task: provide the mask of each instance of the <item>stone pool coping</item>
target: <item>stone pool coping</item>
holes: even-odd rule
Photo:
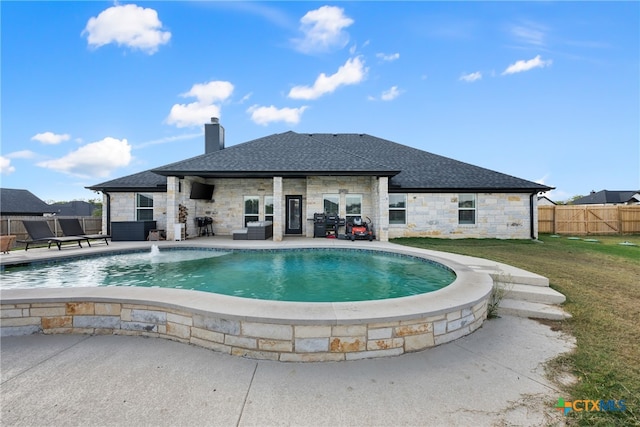
[[[487,305],[493,286],[493,280],[488,273],[478,271],[456,260],[456,256],[397,245],[355,245],[345,242],[330,247],[392,252],[426,258],[451,268],[458,275],[451,285],[431,293],[407,297],[375,301],[329,303],[308,303],[264,301],[179,289],[113,287],[105,288],[11,289],[2,290],[2,321],[0,332],[3,336],[38,333],[111,334],[153,336],[192,344],[231,354],[253,358],[286,361],[333,361],[392,356],[424,349],[460,338],[479,328],[486,317]],[[213,247],[221,249],[239,249],[236,245],[195,242],[164,242],[160,247]],[[317,244],[312,241],[288,245],[274,243],[261,245],[255,249],[317,248]],[[98,254],[123,251],[123,247],[102,247]],[[149,248],[151,244],[146,244],[135,248]]]

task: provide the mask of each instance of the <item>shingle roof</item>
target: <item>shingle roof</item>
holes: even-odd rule
[[[551,188],[536,183],[431,153],[387,140],[382,139],[368,135],[350,134],[317,134],[313,137],[329,144],[342,146],[351,151],[377,159],[388,167],[402,171],[390,180],[391,188],[418,190],[438,191],[453,190],[523,190],[546,191]]]
[[[390,177],[390,191],[465,191],[549,191],[550,187],[420,150],[390,141],[365,134],[303,134],[290,131],[268,136],[163,166],[158,168],[89,187],[94,190],[108,191],[143,190],[145,186],[161,191],[162,185],[166,187],[165,176],[236,177],[294,176],[325,175],[365,175]]]
[[[276,134],[157,168],[154,172],[164,175],[186,175],[195,174],[209,177],[238,175],[245,176],[257,176],[261,174],[340,174],[390,176],[391,187],[400,190],[444,191],[449,190],[505,190],[548,191],[550,187],[420,150],[365,134],[300,134],[292,131],[281,134]]]
[[[166,191],[166,177],[157,174],[149,170],[119,178],[95,185],[87,188],[92,190],[99,191]]]
[[[55,210],[46,203],[27,190],[21,189],[16,189],[0,188],[0,214],[5,215],[42,215],[45,213],[53,213]]]
[[[272,135],[178,162],[154,169],[154,172],[165,175],[196,175],[214,177],[239,175],[245,177],[271,175],[275,173],[288,175],[331,174],[385,175],[390,176],[397,174],[401,170],[389,167],[365,155],[358,154],[339,146],[326,144],[310,135],[291,132]]]
[[[620,204],[629,202],[634,195],[640,193],[640,191],[622,191],[602,190],[598,192],[593,192],[587,196],[582,197],[575,200],[571,203],[575,205],[586,204]]]

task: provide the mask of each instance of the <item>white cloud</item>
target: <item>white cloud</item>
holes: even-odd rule
[[[542,68],[548,66],[552,64],[552,60],[542,60],[540,55],[538,55],[534,58],[529,60],[521,60],[517,61],[509,66],[507,68],[501,75],[505,75],[517,73],[530,70],[536,68]]]
[[[252,122],[262,125],[267,125],[272,122],[285,122],[291,124],[298,124],[303,113],[308,107],[304,106],[299,108],[281,108],[279,109],[272,105],[268,107],[262,106],[254,105],[247,110],[251,115]]]
[[[316,79],[313,86],[296,86],[291,89],[288,95],[289,98],[310,100],[319,98],[321,96],[334,91],[339,87],[345,85],[350,85],[359,83],[364,80],[368,71],[360,57],[356,57],[347,60],[345,64],[341,66],[335,74],[328,76],[323,73]]]
[[[481,72],[473,72],[475,73],[465,74],[467,75],[462,75],[459,80],[465,81],[468,82],[473,82],[482,78],[482,76]]]
[[[73,175],[84,177],[107,177],[115,168],[126,166],[131,162],[131,147],[126,139],[120,140],[111,137],[107,137],[102,140],[85,145],[61,158],[52,160],[44,161],[37,164],[38,166]]]
[[[381,96],[382,101],[390,101],[396,98],[400,95],[401,92],[399,91],[397,86],[393,86],[388,90],[384,91]]]
[[[239,100],[239,104],[242,104],[247,101],[253,96],[253,92],[249,92],[249,93],[242,97],[240,101]]]
[[[210,81],[210,82],[199,84],[194,84],[188,92],[181,94],[181,96],[186,98],[191,97],[195,97],[199,103],[206,104],[211,104],[217,101],[224,101],[232,94],[234,87],[230,82],[224,81]]]
[[[11,173],[15,172],[15,167],[11,165],[11,161],[8,157],[0,156],[0,174],[7,175],[11,174]]]
[[[179,141],[194,139],[202,136],[204,132],[199,132],[197,133],[185,134],[165,137],[140,143],[132,147],[134,149],[139,149],[150,146],[164,144]]]
[[[37,154],[29,150],[20,150],[22,151],[18,151],[6,154],[5,157],[11,159],[30,159],[35,157],[36,155]]]
[[[45,132],[43,133],[39,133],[33,136],[31,139],[32,140],[38,141],[44,144],[54,145],[70,139],[70,134],[55,134],[51,132]]]
[[[112,43],[126,46],[134,50],[138,49],[149,54],[157,52],[159,46],[168,43],[171,37],[171,33],[167,31],[162,31],[162,23],[158,18],[157,12],[153,9],[141,7],[133,4],[116,5],[104,10],[96,17],[90,18],[82,34],[87,36],[89,46],[96,48]]]
[[[214,103],[219,103],[224,101],[230,97],[235,87],[230,82],[224,81],[209,81],[211,82],[194,84],[189,91],[180,95],[183,97],[195,97],[198,101],[187,104],[174,104],[166,120],[168,124],[174,125],[180,128],[186,127],[199,126],[209,122],[211,117],[220,117],[220,105]]]
[[[328,51],[334,48],[342,48],[349,42],[349,35],[344,29],[350,26],[354,21],[345,15],[343,9],[335,6],[323,6],[317,9],[307,12],[300,20],[301,25],[300,30],[304,33],[304,37],[300,39],[294,39],[293,43],[298,50],[305,53],[322,52]]]
[[[534,23],[529,22],[523,25],[517,25],[511,26],[510,31],[513,36],[522,42],[530,45],[539,46],[544,46],[547,32],[548,32],[547,28],[541,25]]]
[[[377,52],[376,57],[384,61],[391,62],[396,60],[400,58],[400,54],[399,53],[387,54],[382,53],[378,53]]]

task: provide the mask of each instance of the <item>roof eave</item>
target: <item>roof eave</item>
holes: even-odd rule
[[[189,176],[195,176],[205,178],[261,178],[278,176],[287,177],[327,176],[364,176],[393,177],[401,171],[349,171],[342,170],[326,171],[164,171],[154,170],[153,172],[159,175],[166,176],[174,176],[182,178]]]

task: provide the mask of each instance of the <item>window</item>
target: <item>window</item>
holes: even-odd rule
[[[148,221],[153,220],[153,194],[147,194],[138,193],[136,196],[136,221]]]
[[[458,208],[459,224],[476,224],[476,194],[460,194],[458,198]]]
[[[406,224],[406,208],[407,194],[389,194],[389,224]]]
[[[258,221],[259,219],[259,196],[244,196],[244,226],[247,226],[247,222]]]
[[[346,221],[350,222],[354,217],[362,215],[362,195],[356,194],[347,194],[345,198],[346,204]]]
[[[273,215],[274,205],[273,196],[265,196],[264,199],[265,217],[265,221],[273,221]]]
[[[324,194],[323,197],[324,214],[330,214],[339,215],[339,198],[340,200],[339,194]]]

